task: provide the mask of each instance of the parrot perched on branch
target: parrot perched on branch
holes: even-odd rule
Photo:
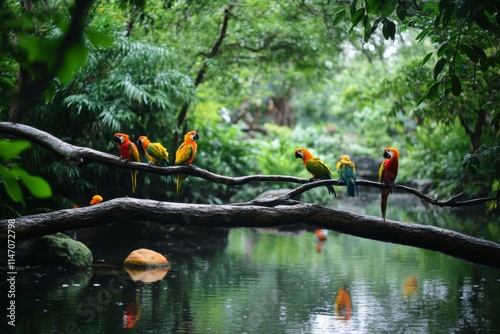
[[[169,167],[169,154],[165,147],[160,143],[151,143],[146,136],[140,136],[138,139],[138,143],[143,149],[146,156],[150,163],[158,166],[165,167]]]
[[[191,165],[193,161],[197,151],[197,145],[196,141],[199,137],[197,131],[190,131],[184,135],[184,141],[179,147],[176,152],[175,165],[179,166],[182,165]],[[186,178],[186,174],[177,174],[177,185],[176,189],[177,195],[178,197],[180,192],[182,181]]]
[[[340,178],[347,186],[348,196],[354,197],[358,194],[356,182],[356,168],[354,164],[347,155],[342,155],[340,161],[336,165],[336,169],[338,173]]]
[[[150,163],[157,166],[165,167],[169,167],[169,154],[166,148],[160,143],[151,143],[146,136],[140,136],[137,141],[138,145],[142,146],[145,154]],[[169,182],[171,181],[171,176],[165,176],[166,181]]]
[[[295,157],[302,159],[307,171],[313,175],[313,179],[331,179],[332,175],[330,170],[326,164],[321,160],[313,156],[310,151],[304,148],[297,148],[295,151]],[[333,194],[336,198],[336,193],[332,185],[327,185],[327,187],[329,194]]]
[[[397,176],[398,172],[399,160],[399,151],[394,148],[385,148],[382,156],[386,159],[382,163],[379,170],[379,182],[383,183],[387,185],[393,185]],[[384,188],[380,190],[381,194],[381,210],[384,223],[385,221],[388,197],[392,190]]]
[[[114,137],[114,141],[120,145],[119,147],[121,158],[130,161],[136,162],[140,162],[139,153],[136,145],[132,142],[130,140],[128,135],[123,133],[115,133]],[[137,175],[138,171],[131,170],[132,192],[135,193],[137,186]]]

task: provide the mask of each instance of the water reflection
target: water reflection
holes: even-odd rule
[[[352,304],[350,296],[345,287],[341,287],[338,292],[337,295],[335,302],[335,313],[337,318],[344,321],[348,321],[351,318],[352,314]]]
[[[90,231],[79,231],[78,236],[94,253],[94,258],[101,264],[77,275],[62,271],[44,271],[36,267],[20,269],[16,280],[17,324],[15,333],[158,333],[386,333],[390,332],[407,333],[473,332],[494,333],[500,326],[500,271],[459,260],[442,254],[410,247],[367,240],[331,232],[321,242],[315,229],[280,232],[275,230],[234,229],[230,231],[196,230],[179,231],[154,225],[123,223],[94,234]],[[139,278],[122,269],[121,263],[130,251],[141,247],[152,247],[167,256],[171,264],[170,270],[154,278]],[[6,292],[4,280],[1,287]],[[318,253],[318,241],[322,243]]]
[[[403,291],[405,299],[406,299],[417,292],[418,288],[418,280],[416,276],[408,276],[405,281],[404,285],[403,286]]]

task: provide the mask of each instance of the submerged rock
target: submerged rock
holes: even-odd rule
[[[143,269],[152,268],[162,268],[169,267],[169,263],[165,256],[152,250],[143,248],[132,251],[124,261],[123,264],[125,267],[132,268],[139,268]]]
[[[31,253],[34,260],[39,263],[44,264],[72,269],[82,269],[90,267],[93,262],[93,257],[92,253],[87,246],[80,242],[72,239],[73,238],[61,233],[44,236],[35,239],[32,246]]]

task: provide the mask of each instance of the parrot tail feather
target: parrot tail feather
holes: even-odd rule
[[[357,186],[354,179],[350,179],[348,184],[347,185],[348,195],[351,197],[355,197],[357,193]]]
[[[386,221],[385,216],[386,218],[386,210],[387,208],[388,198],[390,191],[389,189],[383,189],[381,193],[381,207],[382,217],[384,222]]]
[[[137,175],[138,171],[132,171],[130,172],[131,174],[132,192],[135,193],[137,186]]]
[[[336,198],[336,194],[335,190],[332,185],[328,185],[326,186],[329,192],[329,194],[334,194],[334,195]]]
[[[177,185],[176,190],[177,196],[179,196],[182,182],[186,177],[186,175],[184,174],[178,174],[177,177]]]

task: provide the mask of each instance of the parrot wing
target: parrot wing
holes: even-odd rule
[[[151,143],[147,146],[146,150],[149,155],[153,158],[155,164],[158,164],[163,166],[166,167],[169,165],[168,160],[168,153],[166,149],[159,143]]]
[[[184,165],[188,163],[189,163],[193,156],[194,151],[192,145],[188,144],[182,144],[178,149],[176,153],[175,165]]]
[[[136,162],[140,162],[139,153],[137,147],[134,143],[130,142],[128,150],[129,150],[130,159],[129,160]]]
[[[321,160],[317,158],[312,158],[314,159],[309,159],[306,163],[306,169],[312,174],[314,178],[325,179],[331,179],[332,175],[331,172],[326,164]]]
[[[313,178],[320,179],[331,179],[332,175],[330,170],[326,164],[321,160],[317,158],[313,158],[306,161],[306,168],[313,176]],[[334,194],[335,198],[336,197],[336,193],[332,185],[328,185],[326,186],[329,192],[329,194]]]

